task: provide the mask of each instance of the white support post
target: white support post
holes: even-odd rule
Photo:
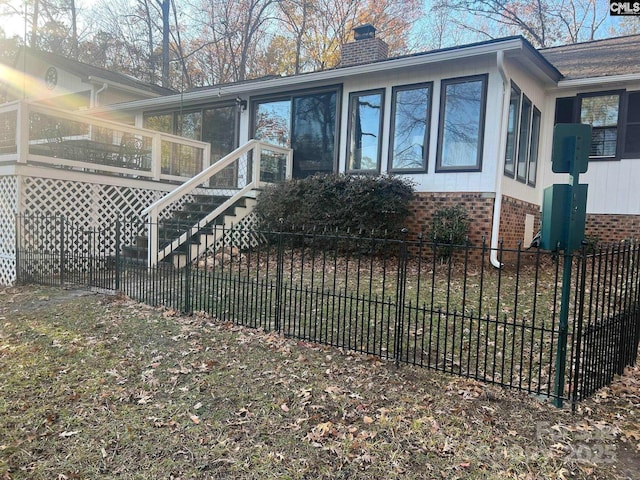
[[[287,153],[286,174],[285,179],[288,180],[292,179],[293,159],[293,150],[289,149]]]
[[[151,163],[151,172],[153,180],[159,181],[161,173],[162,151],[162,142],[160,134],[155,134],[152,138]]]
[[[256,142],[253,151],[253,166],[252,181],[256,186],[260,186],[261,182],[260,175],[261,160],[262,152],[262,142]]]
[[[149,212],[148,219],[148,230],[147,249],[148,259],[147,263],[148,267],[152,267],[156,266],[158,257],[158,220],[159,214],[158,209],[153,209]]]
[[[211,144],[207,142],[207,145],[203,148],[202,153],[202,166],[201,171],[203,171],[207,169],[211,164]],[[209,180],[206,181],[202,183],[203,187],[207,188],[209,184]]]
[[[29,151],[29,138],[30,134],[29,121],[29,106],[24,100],[18,103],[17,114],[16,136],[17,158],[17,163],[27,163],[27,158]]]

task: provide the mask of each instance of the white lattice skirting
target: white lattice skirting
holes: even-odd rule
[[[17,177],[13,176],[4,176],[0,178],[0,285],[11,285],[15,283],[16,277],[15,226],[15,216],[17,208],[18,184]]]
[[[142,229],[144,220],[141,215],[142,210],[165,194],[164,191],[139,188],[125,187],[84,182],[31,177],[22,177],[21,183],[19,213],[23,215],[64,216],[66,220],[84,228],[101,228],[117,219],[139,225]],[[9,285],[15,283],[16,277],[15,252],[15,216],[18,200],[18,177],[0,177],[0,230],[2,234],[0,241],[0,284]],[[163,212],[165,216],[193,198],[187,195],[174,207]],[[121,238],[124,245],[133,242],[133,235]],[[51,245],[53,249],[59,245]]]

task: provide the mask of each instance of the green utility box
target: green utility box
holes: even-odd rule
[[[584,237],[586,217],[587,184],[579,184],[575,186],[564,184],[554,184],[544,190],[542,217],[542,223],[540,244],[541,248],[548,250],[561,250],[570,251],[580,248]],[[569,226],[573,220],[572,238],[567,239]],[[575,198],[572,199],[572,191]]]

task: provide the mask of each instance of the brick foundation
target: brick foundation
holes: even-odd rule
[[[430,233],[434,213],[441,208],[462,205],[466,208],[471,220],[469,238],[471,245],[480,246],[485,237],[487,246],[490,246],[494,201],[494,194],[475,192],[451,193],[433,193],[417,192],[410,206],[411,213],[407,220],[410,239],[415,239],[419,233]],[[502,200],[499,236],[505,249],[517,249],[518,243],[524,240],[526,214],[533,215],[533,235],[539,230],[541,218],[540,206],[503,195]],[[600,242],[608,243],[640,238],[640,215],[588,214],[585,235],[597,237]],[[521,245],[526,249],[528,245]]]
[[[490,238],[493,215],[494,198],[493,194],[486,194],[475,192],[453,193],[433,193],[417,192],[410,206],[411,214],[408,219],[408,228],[412,239],[419,233],[424,232],[428,233],[431,229],[433,215],[438,210],[445,207],[450,207],[460,204],[466,208],[471,221],[469,239],[472,245],[481,245],[484,236],[488,245]]]
[[[602,214],[588,214],[586,224],[585,235],[590,236],[597,237],[599,241],[605,243],[618,242],[624,240],[640,238],[640,215],[624,215]]]
[[[533,229],[534,236],[540,227],[540,206],[503,195],[502,200],[500,220],[499,237],[504,243],[504,248],[511,249],[517,248],[518,244],[523,241],[525,232],[525,219],[527,214],[534,216]],[[522,245],[524,249],[530,245]]]
[[[466,209],[471,220],[469,234],[470,245],[481,246],[484,238],[487,246],[490,247],[494,204],[495,197],[491,193],[469,192],[462,193],[416,193],[411,206],[411,213],[407,223],[411,239],[415,239],[419,232],[430,232],[433,215],[439,208],[463,205]],[[534,218],[534,234],[538,231],[540,219],[540,206],[509,197],[503,195],[502,202],[499,238],[504,241],[503,246],[504,250],[515,249],[523,239],[525,231],[525,216],[530,213]],[[503,260],[505,264],[514,262],[515,254],[507,251],[503,253]],[[478,261],[481,257],[481,250],[474,250],[470,252],[472,262]],[[523,245],[524,249],[529,246]]]

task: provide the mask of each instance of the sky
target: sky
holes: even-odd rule
[[[5,31],[6,36],[10,37],[16,35],[23,37],[25,32],[25,27],[24,14],[17,14],[13,16],[2,18],[1,28]],[[609,15],[599,33],[598,38],[603,38],[609,36],[609,32],[610,28],[616,26],[623,17],[618,17]],[[0,5],[8,5],[10,9],[19,12],[24,12],[25,4],[24,0],[0,0]],[[95,4],[100,0],[76,0],[77,8],[80,10],[88,8]],[[428,12],[432,5],[433,0],[423,0],[424,4],[424,11]],[[420,31],[422,22],[419,20],[415,26]],[[608,9],[608,0],[597,0],[595,1],[606,3]],[[459,39],[464,43],[464,39]]]
[[[8,19],[2,18],[1,28],[4,30],[7,37],[11,37],[17,35],[23,37],[25,32],[24,9],[25,2],[17,0],[0,0],[0,4],[4,5],[8,5],[10,9],[22,13],[6,18]],[[77,9],[87,8],[95,4],[99,0],[76,0]]]

